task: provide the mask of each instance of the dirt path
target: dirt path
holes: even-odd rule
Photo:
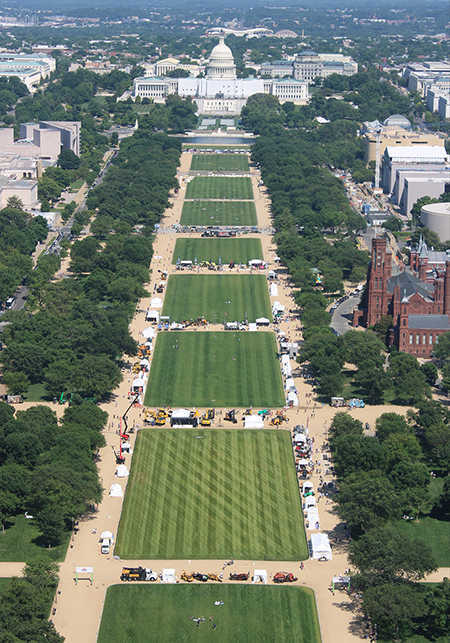
[[[119,419],[129,405],[128,394],[133,376],[128,368],[123,373],[123,380],[114,393],[114,401],[101,406],[108,414],[108,423],[105,432],[106,446],[101,450],[98,468],[105,493],[96,513],[79,522],[79,531],[72,536],[65,561],[60,566],[60,580],[52,612],[52,621],[68,643],[95,643],[107,587],[119,582],[120,571],[125,562],[100,554],[99,536],[102,531],[109,530],[117,534],[123,499],[110,497],[108,492],[112,483],[119,483],[125,493],[127,478],[118,480],[115,476],[116,466],[112,450],[119,447]],[[334,543],[332,561],[323,563],[311,560],[304,561],[304,569],[300,571],[299,562],[236,561],[233,567],[225,571],[251,571],[257,568],[266,569],[270,576],[277,571],[290,571],[299,577],[296,584],[311,587],[315,592],[319,614],[323,643],[345,643],[361,638],[359,624],[354,621],[350,597],[340,591],[334,596],[328,589],[333,575],[342,574],[347,568],[346,544],[332,501],[324,497],[317,499],[322,531],[329,534]],[[167,228],[179,222],[186,189],[185,177],[189,171],[192,154],[183,151],[178,172],[180,187],[179,193],[170,197],[170,205],[160,223],[166,232],[156,235],[149,281],[145,288],[152,295],[140,301],[130,327],[131,334],[137,341],[142,341],[142,331],[148,324],[145,320],[145,310],[149,307],[155,286],[160,280],[160,271],[173,272],[172,256],[177,234],[173,232],[167,232]],[[314,438],[314,459],[317,463],[311,479],[317,489],[321,479],[332,480],[331,474],[326,474],[327,466],[322,457],[322,447],[327,438],[327,431],[336,410],[315,402],[311,387],[301,378],[298,364],[293,360],[292,365],[300,403],[298,408],[286,410],[289,422],[283,425],[283,430],[289,430],[298,423],[309,427],[310,436]],[[132,561],[133,565],[142,564],[160,572],[164,568],[175,568],[178,575],[185,569],[220,573],[224,561],[155,561]],[[271,227],[270,204],[264,187],[258,187],[259,176],[253,171],[251,175],[259,227]],[[351,410],[352,416],[373,425],[379,415],[387,410],[406,414],[407,408],[381,406]],[[278,275],[278,299],[288,310],[294,307],[291,290],[286,275]],[[301,338],[300,322],[289,313],[279,327],[292,340]],[[260,235],[265,260],[269,262],[269,270],[279,266],[275,263],[276,249],[269,235]],[[95,569],[93,586],[86,580],[74,583],[75,566],[91,566]],[[130,411],[129,426],[143,427],[143,408],[135,407]],[[65,407],[50,405],[60,416]],[[133,433],[130,440],[132,449],[137,435]],[[216,426],[222,420],[219,414]],[[129,455],[125,465],[130,466]]]

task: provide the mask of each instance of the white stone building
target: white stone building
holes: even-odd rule
[[[40,54],[20,54],[12,52],[4,52],[0,54],[0,77],[9,77],[16,76],[26,85],[28,90],[33,94],[41,80],[47,78],[56,68],[56,60],[51,56]]]
[[[196,104],[200,114],[220,114],[238,115],[250,96],[259,93],[267,93],[278,97],[281,103],[289,101],[298,104],[306,104],[309,97],[308,86],[307,82],[294,79],[259,79],[253,78],[237,79],[236,68],[231,50],[221,37],[218,45],[213,48],[206,70],[206,78],[169,78],[147,77],[135,79],[132,92],[133,98],[139,97],[152,99],[156,102],[164,102],[167,96],[171,94],[177,94],[182,97],[191,97]]]

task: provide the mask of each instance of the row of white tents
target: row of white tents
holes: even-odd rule
[[[286,397],[286,401],[288,406],[296,407],[299,405],[298,394],[292,374],[292,371],[289,354],[282,354],[281,357],[281,369],[283,377],[285,382],[284,386]]]
[[[320,522],[318,509],[315,497],[314,495],[304,495],[314,493],[314,487],[311,481],[305,481],[302,486],[303,508],[306,523],[306,527],[309,531],[320,529]],[[318,531],[310,534],[310,555],[312,559],[324,561],[332,560],[332,551],[328,535]]]

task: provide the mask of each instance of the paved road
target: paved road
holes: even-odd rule
[[[337,335],[342,335],[351,330],[352,326],[353,311],[359,304],[361,293],[357,293],[359,294],[351,296],[349,298],[338,305],[332,314],[331,327]]]

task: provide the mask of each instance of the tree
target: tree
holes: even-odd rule
[[[117,146],[119,142],[118,133],[118,132],[114,131],[116,132],[112,132],[110,139],[110,142],[112,146]]]
[[[402,222],[398,217],[394,216],[390,216],[383,224],[382,226],[383,228],[388,230],[393,233],[401,232],[402,228]]]
[[[428,386],[426,383],[425,376],[421,370],[417,360],[415,357],[406,353],[397,353],[390,356],[390,365],[388,371],[392,381],[397,401],[401,404],[406,404],[411,405],[423,399],[428,392]]]
[[[411,636],[415,630],[414,620],[423,616],[425,611],[424,597],[419,587],[405,583],[399,584],[390,582],[370,586],[364,591],[362,607],[363,611],[377,629],[377,638],[384,640],[405,640]]]
[[[372,329],[379,338],[386,345],[388,344],[389,336],[390,331],[393,326],[393,321],[392,316],[388,315],[384,315],[372,328]]]
[[[375,526],[358,539],[351,542],[349,556],[350,561],[359,571],[367,585],[373,583],[391,582],[395,580],[402,580],[417,581],[423,579],[425,575],[435,570],[437,566],[428,544],[418,539],[410,539],[391,525]]]
[[[42,538],[45,544],[50,547],[60,544],[62,540],[65,528],[65,523],[63,514],[60,506],[49,502],[49,504],[38,511],[35,517],[37,523],[41,531]]]
[[[447,332],[439,336],[437,344],[435,346],[433,353],[434,357],[435,357],[442,362],[450,358],[450,332]]]
[[[448,474],[445,479],[443,487],[442,492],[433,510],[433,515],[442,520],[450,521],[450,477]]]
[[[433,640],[439,637],[447,637],[449,632],[450,608],[450,583],[448,578],[444,578],[443,582],[431,587],[426,593],[424,598],[425,608],[425,615],[421,622],[420,630],[428,638]]]
[[[19,197],[15,196],[11,196],[7,201],[7,207],[10,208],[14,209],[23,210],[23,203],[21,199]]]
[[[384,521],[400,518],[401,512],[400,500],[390,480],[381,471],[365,471],[361,470],[346,477],[340,486],[339,495],[339,514],[345,520],[352,530],[357,533],[366,531]]]
[[[438,370],[436,366],[431,362],[425,362],[420,368],[425,377],[426,381],[430,386],[434,386],[436,382],[438,375]]]
[[[15,514],[20,503],[18,497],[14,494],[9,491],[4,490],[0,488],[0,522],[3,532],[4,530],[4,524],[7,518]]]
[[[24,393],[28,388],[30,384],[29,380],[26,374],[22,372],[17,372],[9,371],[3,375],[3,381],[6,385],[10,394],[15,395]]]
[[[383,413],[376,419],[376,436],[381,442],[393,434],[399,434],[412,433],[412,429],[403,416],[395,413]]]

